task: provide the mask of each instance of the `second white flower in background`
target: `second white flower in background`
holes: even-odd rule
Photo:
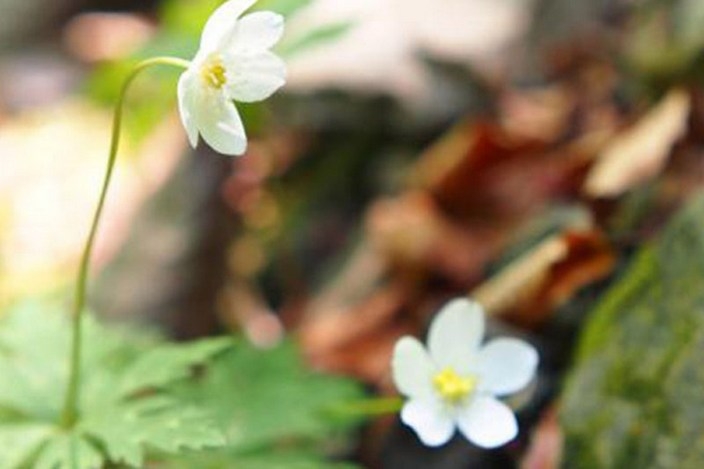
[[[243,124],[233,101],[249,103],[264,100],[285,84],[286,68],[284,62],[269,50],[280,40],[283,33],[284,23],[283,17],[272,12],[255,12],[242,16],[257,0],[230,0],[218,8],[211,16],[204,28],[199,50],[188,69],[180,77],[178,88],[179,111],[191,145],[196,147],[200,135],[214,150],[227,155],[241,155],[246,151],[247,139]]]
[[[484,312],[479,304],[464,299],[456,299],[447,304],[438,314],[431,325],[428,338],[428,352],[416,338],[403,337],[396,344],[392,363],[393,379],[400,392],[409,398],[402,409],[401,418],[404,423],[413,428],[423,443],[429,446],[439,446],[449,442],[457,428],[468,440],[481,447],[492,448],[502,445],[514,439],[518,432],[517,421],[511,409],[496,398],[515,393],[528,385],[535,375],[538,362],[538,354],[532,346],[521,340],[509,338],[494,339],[481,347],[484,330]]]

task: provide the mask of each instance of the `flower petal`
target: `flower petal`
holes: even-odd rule
[[[412,399],[405,404],[401,412],[401,420],[413,429],[423,443],[427,446],[435,447],[440,446],[448,442],[452,437],[455,431],[455,425],[451,416],[444,408],[440,402],[430,399]]]
[[[484,316],[483,309],[479,304],[463,298],[459,298],[451,301],[443,307],[431,324],[428,339],[429,351],[434,362],[443,367],[451,367],[460,374],[468,374],[474,372],[476,368],[476,354],[484,333]]]
[[[212,52],[221,47],[224,43],[228,42],[235,33],[239,17],[258,0],[229,0],[223,4],[212,13],[203,30],[200,47],[201,51]]]
[[[515,417],[510,408],[503,403],[492,397],[484,396],[477,396],[470,405],[458,415],[458,425],[461,432],[468,440],[480,447],[490,449],[506,444],[515,438],[518,432],[518,425]]]
[[[432,386],[432,378],[435,368],[428,354],[422,344],[414,338],[407,336],[402,338],[396,343],[393,354],[392,363],[392,373],[394,382],[398,390],[404,395],[415,398],[427,398],[431,397],[433,393]]]
[[[178,84],[178,104],[180,117],[183,125],[188,136],[188,140],[193,148],[197,147],[199,134],[194,114],[196,110],[198,95],[198,86],[197,77],[193,75],[189,69],[180,76]]]
[[[234,104],[223,93],[206,90],[200,93],[197,103],[196,111],[194,115],[198,128],[202,137],[212,148],[220,153],[228,155],[240,155],[245,152],[247,144],[246,136],[243,124]]]
[[[263,51],[255,54],[245,55],[236,54],[225,57],[228,77],[227,90],[232,99],[243,102],[254,102],[264,100],[285,84],[286,76],[286,68],[284,63],[279,57],[268,51]]]
[[[495,395],[501,396],[517,392],[529,384],[535,375],[539,359],[537,351],[529,344],[521,340],[509,338],[501,338],[493,340],[487,344],[479,351],[478,362],[480,381],[480,385],[483,389]]]
[[[268,49],[275,45],[282,37],[284,30],[284,19],[281,15],[268,11],[260,11],[246,15],[239,20],[236,31],[232,39],[231,46],[235,51],[247,53],[260,52]]]

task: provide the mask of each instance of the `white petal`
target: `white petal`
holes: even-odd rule
[[[194,76],[189,69],[181,75],[178,84],[178,100],[179,112],[182,123],[188,136],[188,140],[193,148],[196,148],[199,134],[194,114],[196,110],[198,95],[198,87],[197,76]]]
[[[529,344],[521,340],[509,338],[501,338],[493,340],[484,346],[479,352],[478,363],[481,388],[495,395],[501,396],[517,392],[529,384],[535,375],[539,359],[537,351]]]
[[[401,412],[401,420],[413,429],[421,440],[425,445],[434,447],[443,445],[451,439],[455,431],[455,425],[453,419],[444,409],[441,403],[428,399],[412,399],[405,404]]]
[[[422,344],[414,338],[406,336],[402,338],[396,343],[393,354],[392,363],[392,373],[394,382],[398,390],[404,395],[415,398],[427,398],[431,397],[433,393],[432,384],[432,377],[435,371],[435,367],[431,361],[429,356]]]
[[[236,31],[227,48],[232,47],[233,51],[248,53],[265,51],[275,45],[282,37],[284,30],[284,19],[281,15],[267,11],[261,11],[246,15],[239,20],[237,26]]]
[[[200,94],[194,116],[201,135],[208,145],[220,153],[228,155],[240,155],[245,152],[247,144],[246,134],[240,117],[233,103],[225,97],[224,93],[218,93],[206,90]]]
[[[506,444],[515,438],[518,432],[518,427],[516,419],[509,407],[494,398],[486,396],[477,396],[467,408],[462,411],[458,417],[458,426],[463,435],[474,444],[483,448],[494,448]]]
[[[474,372],[476,368],[476,354],[484,333],[484,314],[481,305],[463,298],[453,300],[443,307],[431,324],[428,340],[430,354],[434,362],[442,367],[451,367],[460,374],[469,374]]]
[[[258,0],[229,0],[223,4],[213,12],[204,27],[201,39],[200,49],[208,52],[212,52],[219,48],[230,40],[234,36],[239,17]]]
[[[243,102],[254,102],[264,100],[285,84],[286,78],[286,68],[284,62],[270,51],[263,51],[255,54],[245,55],[230,55],[225,58],[225,64],[227,69],[228,81],[227,85],[228,93],[232,99]]]

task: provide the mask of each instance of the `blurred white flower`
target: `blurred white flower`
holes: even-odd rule
[[[496,398],[517,392],[529,384],[535,374],[539,359],[537,351],[524,341],[510,338],[495,339],[481,347],[481,341],[484,334],[484,312],[480,305],[465,299],[454,299],[443,308],[431,324],[428,339],[428,351],[416,338],[404,337],[396,343],[392,364],[394,382],[401,393],[409,398],[402,409],[401,418],[404,423],[413,428],[423,443],[428,446],[439,446],[449,442],[457,429],[471,442],[483,448],[498,447],[514,439],[518,431],[517,421],[511,409]]]
[[[240,17],[257,0],[230,0],[218,8],[209,19],[204,28],[199,50],[188,69],[181,75],[178,86],[178,95],[180,115],[192,147],[197,146],[199,135],[216,151],[229,155],[241,155],[246,151],[247,139],[243,124],[233,101],[254,102],[266,99],[285,83],[286,67],[282,60],[269,50],[282,37],[284,25],[283,17],[272,12],[256,12]]]

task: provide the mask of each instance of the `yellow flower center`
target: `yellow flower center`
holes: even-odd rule
[[[203,81],[206,85],[218,90],[227,82],[226,70],[220,58],[216,56],[209,59],[203,64],[200,70],[200,74]]]
[[[457,374],[453,369],[448,367],[435,375],[432,380],[436,390],[444,400],[452,403],[456,403],[462,400],[472,393],[476,389],[477,379],[475,376],[467,376],[463,377]]]

